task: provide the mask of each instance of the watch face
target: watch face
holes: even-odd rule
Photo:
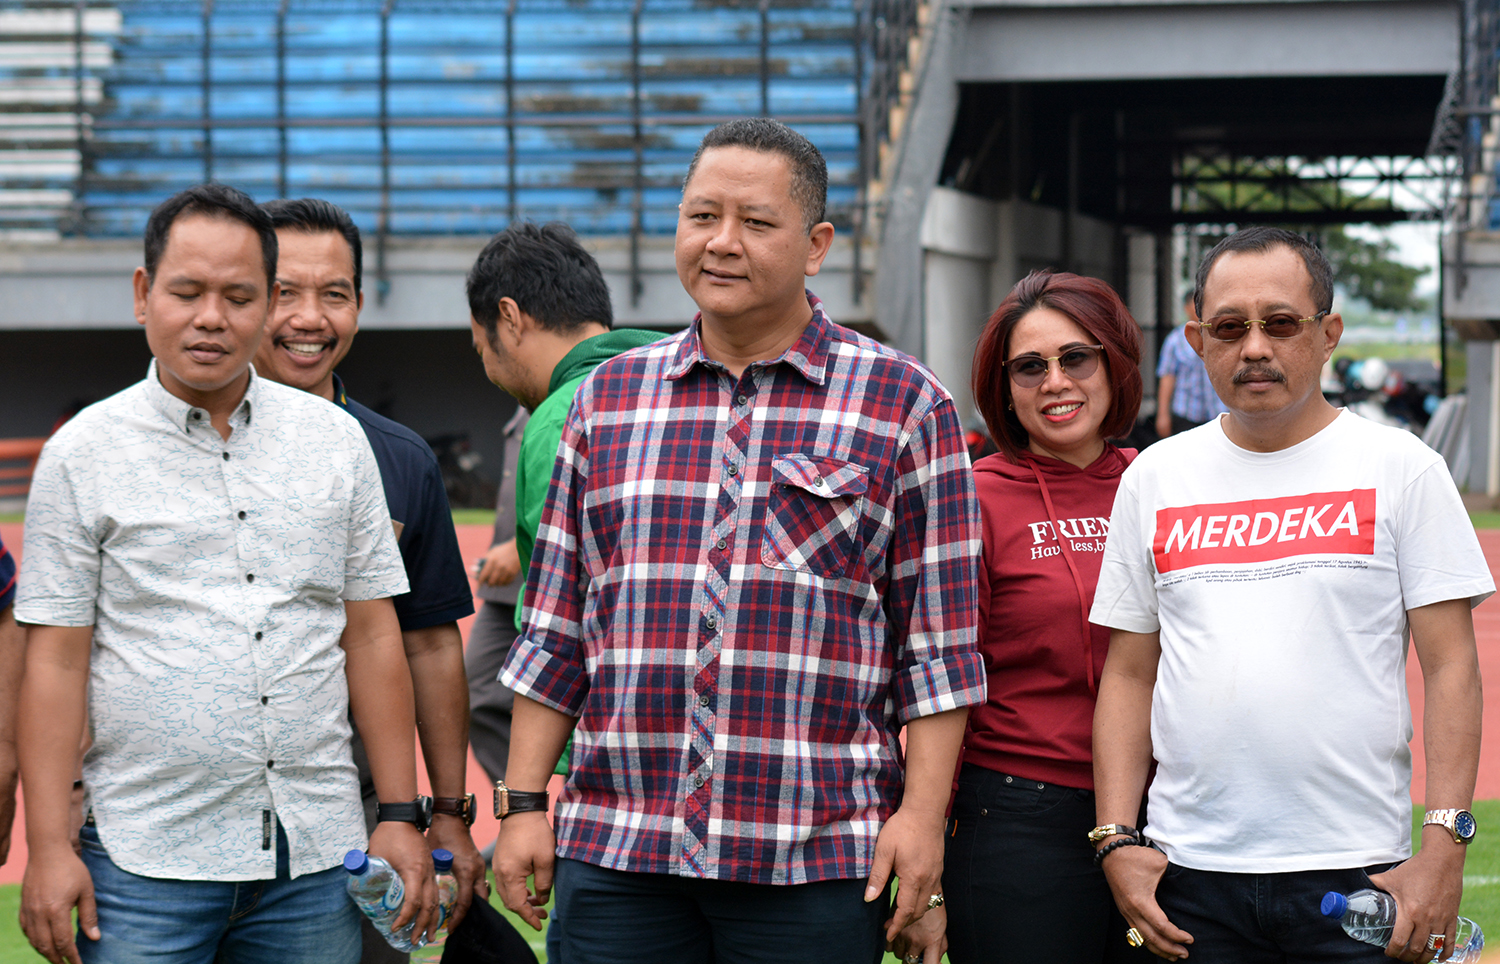
[[[1474,817],[1469,811],[1461,810],[1455,815],[1453,827],[1455,833],[1461,840],[1468,841],[1476,835],[1477,825]]]

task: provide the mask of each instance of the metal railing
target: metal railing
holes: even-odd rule
[[[157,200],[201,179],[231,182],[257,197],[317,195],[343,205],[372,240],[378,297],[383,297],[387,240],[396,235],[487,234],[518,218],[567,220],[582,233],[630,235],[633,298],[641,291],[641,241],[673,231],[681,176],[702,133],[722,120],[754,113],[778,117],[808,134],[830,161],[830,218],[854,236],[856,300],[864,283],[860,255],[880,154],[918,17],[912,0],[122,0],[111,4],[77,2],[0,5],[0,237],[135,236]]]

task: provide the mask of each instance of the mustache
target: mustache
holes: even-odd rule
[[[1268,366],[1257,366],[1247,367],[1236,372],[1231,381],[1237,385],[1253,379],[1258,381],[1267,380],[1284,383],[1287,377],[1281,372]]]

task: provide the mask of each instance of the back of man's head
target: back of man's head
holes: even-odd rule
[[[1310,292],[1314,303],[1314,311],[1331,311],[1333,298],[1333,275],[1331,266],[1321,250],[1306,237],[1281,228],[1266,226],[1255,226],[1236,232],[1221,240],[1203,257],[1195,276],[1194,305],[1198,319],[1203,319],[1205,284],[1216,261],[1225,253],[1264,253],[1278,246],[1287,247],[1301,257],[1311,280]]]
[[[181,217],[199,215],[241,222],[256,232],[260,240],[268,287],[275,279],[278,250],[276,234],[270,218],[243,192],[223,184],[207,183],[188,188],[165,200],[152,211],[146,226],[144,242],[144,264],[148,285],[154,283],[155,275],[167,245],[172,225]]]
[[[530,222],[515,222],[494,237],[485,246],[467,275],[466,288],[472,316],[494,344],[501,298],[513,298],[520,310],[533,318],[544,329],[566,335],[592,322],[612,329],[613,317],[608,287],[596,260],[585,250],[573,230],[559,221],[540,225]]]
[[[826,210],[828,177],[826,162],[822,154],[806,137],[777,120],[764,117],[751,117],[725,122],[712,130],[704,137],[691,162],[683,183],[685,191],[705,151],[717,148],[737,147],[781,156],[787,161],[791,172],[791,195],[804,214],[804,227],[809,233],[815,225],[826,220]]]
[[[341,234],[349,245],[353,267],[353,282],[356,293],[362,290],[362,244],[359,230],[348,213],[337,205],[319,198],[302,198],[298,199],[279,199],[263,203],[260,207],[270,218],[276,230],[289,229],[311,234],[328,232]]]

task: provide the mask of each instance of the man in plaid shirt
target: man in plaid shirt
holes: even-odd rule
[[[501,677],[517,693],[511,754],[496,808],[505,811],[495,857],[496,881],[507,905],[538,928],[555,873],[567,962],[761,960],[871,963],[880,959],[886,939],[939,903],[943,819],[968,707],[984,700],[983,664],[976,647],[978,514],[962,432],[951,398],[930,373],[912,359],[832,323],[803,280],[819,271],[835,231],[824,219],[827,174],[822,156],[803,136],[762,117],[723,124],[705,138],[687,173],[676,241],[678,276],[701,311],[686,332],[603,362],[580,388],[564,432],[530,577],[526,631],[514,645]],[[571,772],[557,805],[555,837],[545,818],[547,778],[576,721]],[[901,879],[893,912],[887,894],[892,872]],[[924,950],[936,964],[941,937]],[[905,761],[897,735],[907,725]]]

